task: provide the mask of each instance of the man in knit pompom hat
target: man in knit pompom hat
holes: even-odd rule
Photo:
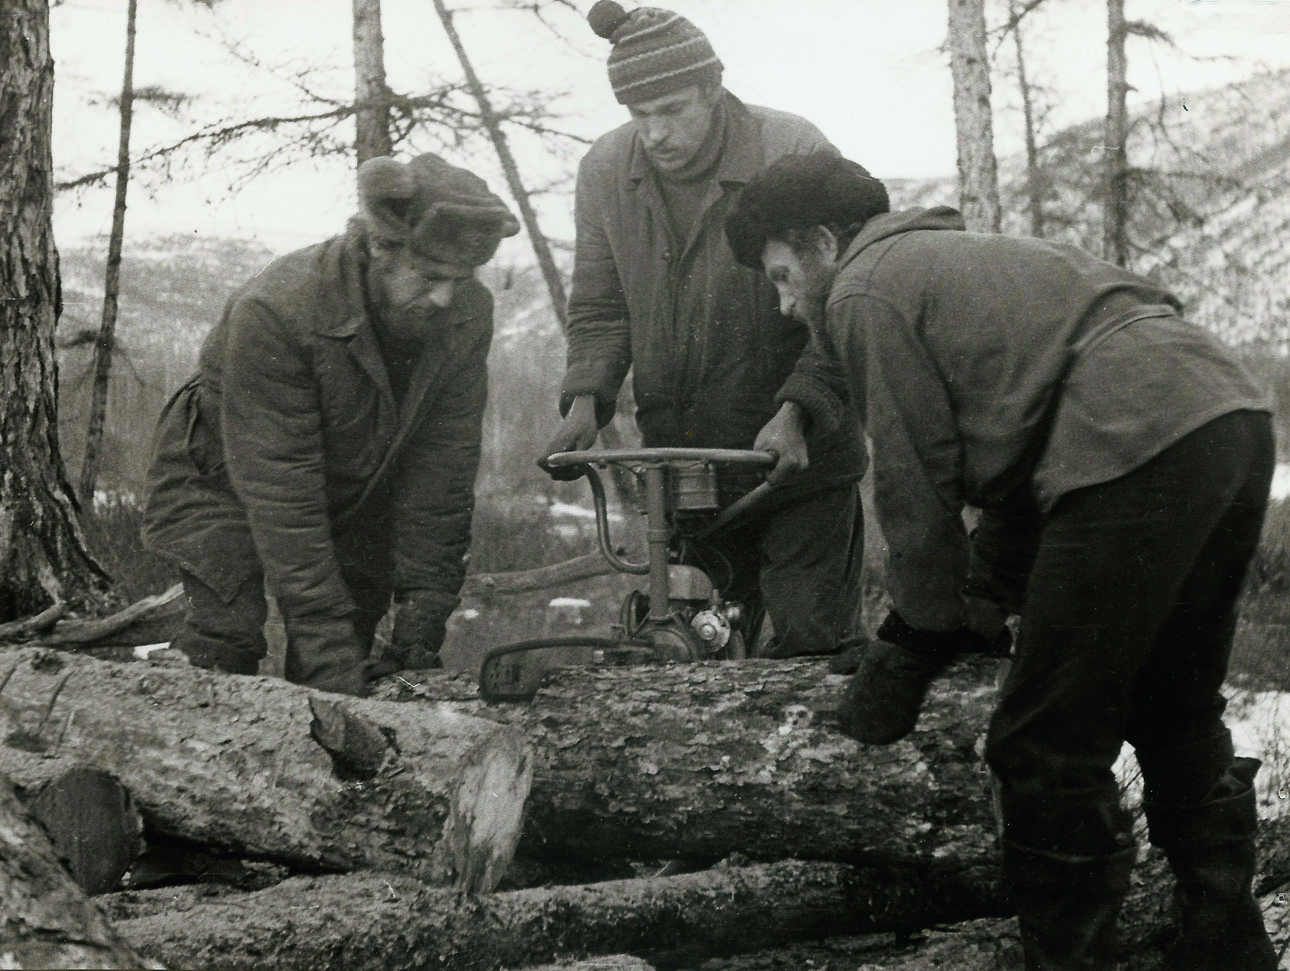
[[[646,447],[757,448],[776,452],[771,496],[736,529],[698,553],[725,597],[752,607],[744,634],[754,650],[763,615],[769,614],[775,634],[758,653],[779,657],[836,653],[861,628],[858,612],[863,530],[857,485],[867,465],[859,421],[847,399],[846,384],[810,343],[807,327],[780,314],[774,286],[733,259],[723,239],[722,223],[745,183],[768,164],[785,155],[832,148],[818,129],[801,117],[742,103],[722,87],[722,63],[704,33],[676,12],[648,6],[627,11],[613,0],[600,0],[587,15],[593,30],[611,43],[607,72],[614,96],[630,113],[631,121],[598,139],[580,164],[575,202],[577,239],[568,321],[568,355],[560,402],[562,422],[546,453],[588,448],[615,413],[620,387],[631,369],[639,430]],[[729,504],[757,484],[744,475],[723,470],[722,504]]]

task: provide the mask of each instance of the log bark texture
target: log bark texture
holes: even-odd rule
[[[105,662],[44,649],[29,648],[0,655],[0,771],[26,790],[40,785],[69,764],[91,764],[116,776],[129,791],[150,830],[233,852],[309,869],[338,870],[372,867],[411,873],[426,881],[470,889],[492,889],[500,879],[519,839],[521,813],[531,780],[531,754],[519,734],[495,723],[429,707],[415,708],[310,691],[276,679],[229,676],[185,666]]]
[[[823,661],[753,661],[622,668],[565,668],[551,677],[531,704],[486,705],[478,700],[472,680],[428,672],[383,683],[382,697],[435,703],[500,721],[518,729],[537,749],[535,779],[519,854],[530,858],[685,859],[710,863],[738,852],[757,860],[824,859],[861,864],[925,859],[943,867],[978,861],[993,850],[994,827],[982,750],[984,733],[994,699],[997,661],[976,657],[961,662],[935,685],[916,731],[906,739],[889,747],[865,747],[840,734],[835,710],[846,678],[828,674]]]
[[[293,878],[259,893],[228,895],[180,910],[120,921],[117,926],[127,939],[176,966],[188,968],[272,967],[278,971],[294,969],[361,971],[491,971],[600,954],[631,953],[660,968],[690,968],[711,955],[753,950],[797,940],[902,928],[1000,911],[1000,899],[948,892],[943,885],[929,893],[924,874],[916,870],[861,869],[838,863],[783,861],[775,864],[719,868],[676,876],[466,896],[427,887],[411,879],[369,872],[330,877]]]
[[[61,866],[54,849],[34,819],[27,812],[8,783],[0,779],[0,969],[92,968],[97,969],[161,968],[158,964],[146,959],[123,940],[101,912],[84,895]]]

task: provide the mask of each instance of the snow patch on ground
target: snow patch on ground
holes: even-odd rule
[[[1271,490],[1271,498],[1279,500],[1290,498],[1290,463],[1280,463],[1275,467]]]

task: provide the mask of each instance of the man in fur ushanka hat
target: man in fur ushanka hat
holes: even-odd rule
[[[492,297],[473,273],[519,225],[482,179],[432,154],[401,162],[389,157],[370,159],[357,170],[360,210],[344,234],[279,258],[237,291],[204,343],[196,372],[168,403],[161,417],[146,495],[145,540],[180,571],[188,606],[185,626],[173,643],[196,665],[233,673],[254,674],[264,654],[265,586],[277,598],[287,631],[286,678],[319,689],[362,696],[371,676],[406,667],[434,666],[464,578],[486,393],[485,361],[492,334]],[[377,625],[393,602],[395,613],[389,655],[369,660]]]
[[[610,87],[631,120],[597,140],[580,163],[575,200],[576,248],[568,315],[568,356],[559,405],[563,419],[546,453],[588,448],[614,413],[620,387],[631,369],[638,427],[648,447],[757,448],[777,453],[770,500],[742,520],[742,527],[687,549],[708,569],[725,597],[750,605],[752,621],[743,632],[754,648],[761,616],[769,613],[775,634],[758,653],[778,657],[834,654],[859,625],[856,612],[863,532],[857,485],[868,463],[858,422],[845,399],[845,385],[819,360],[805,326],[780,314],[773,285],[733,260],[722,237],[722,222],[749,178],[784,154],[832,147],[813,123],[788,113],[744,104],[722,86],[722,63],[702,30],[673,11],[647,6],[628,11],[611,0],[600,0],[587,15],[592,29],[612,45],[607,64]],[[757,484],[744,474],[722,469],[722,504],[728,505]]]

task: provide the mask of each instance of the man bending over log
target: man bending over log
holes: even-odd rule
[[[172,397],[162,414],[149,478],[144,531],[147,544],[180,569],[188,606],[185,626],[173,643],[197,666],[253,674],[265,653],[266,584],[281,608],[287,635],[286,678],[319,689],[363,696],[372,675],[435,662],[464,578],[486,393],[485,361],[492,335],[492,297],[473,275],[519,224],[480,178],[431,154],[402,163],[388,157],[370,159],[358,169],[360,211],[344,234],[279,258],[236,292],[202,347],[197,373]],[[368,661],[377,625],[394,597],[396,608],[390,657]]]
[[[739,261],[763,270],[778,288],[782,310],[816,326],[823,346],[846,368],[873,437],[877,515],[888,546],[891,610],[847,690],[841,712],[844,729],[864,743],[891,744],[912,730],[929,684],[960,651],[980,649],[1010,612],[1021,614],[1016,654],[990,724],[986,748],[1002,814],[1004,870],[1014,892],[1028,969],[1088,969],[1113,967],[1114,925],[1136,856],[1112,769],[1124,741],[1132,742],[1142,771],[1150,839],[1164,849],[1177,880],[1183,924],[1167,966],[1174,969],[1273,971],[1278,964],[1251,892],[1257,760],[1234,757],[1220,691],[1231,651],[1237,595],[1260,535],[1275,457],[1266,397],[1227,351],[1183,317],[1178,299],[1157,285],[1066,244],[965,232],[959,213],[947,208],[890,212],[885,187],[857,164],[831,154],[781,159],[748,184],[725,229]],[[961,514],[966,503],[982,511],[977,530],[969,537]]]

